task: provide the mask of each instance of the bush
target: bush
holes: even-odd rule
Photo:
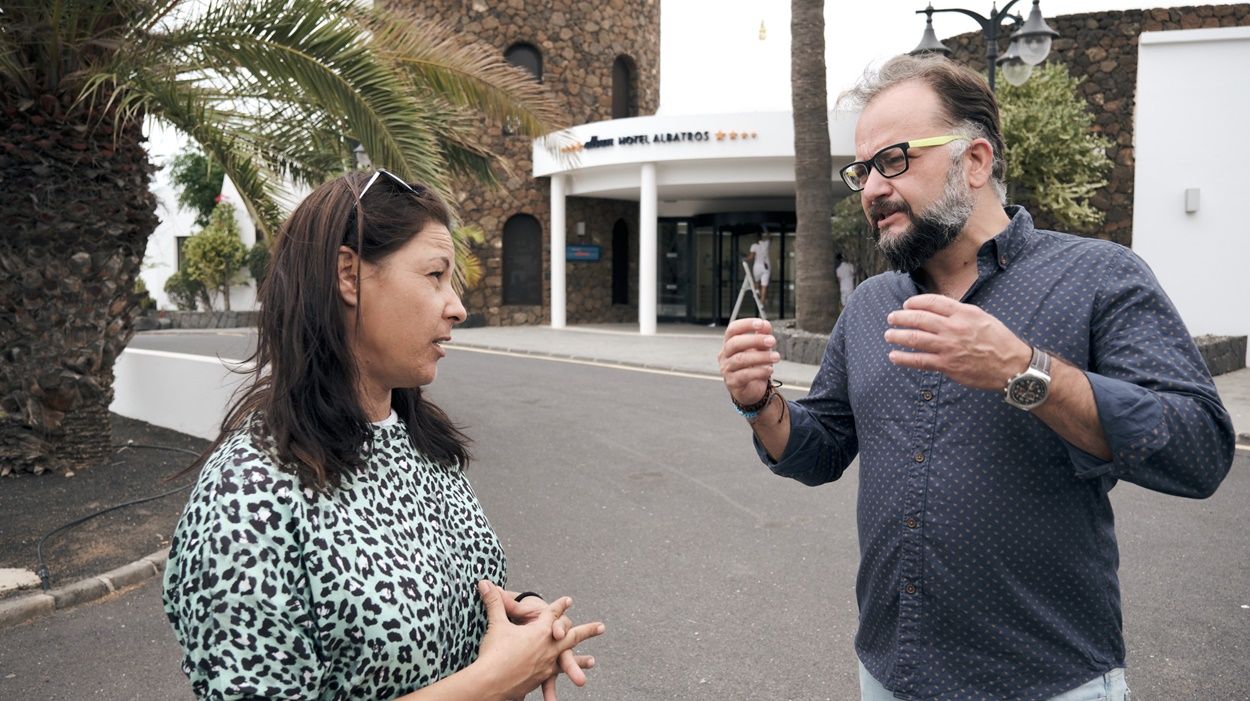
[[[189,311],[194,311],[198,308],[199,304],[206,296],[206,291],[203,284],[192,278],[184,271],[177,271],[168,278],[164,286],[164,290],[178,310]]]
[[[207,290],[221,295],[225,311],[230,311],[229,290],[247,262],[248,250],[241,240],[233,206],[226,202],[221,202],[214,209],[208,225],[199,233],[189,238],[184,245],[185,266],[186,274],[203,285]]]
[[[270,257],[270,252],[268,244],[263,241],[256,241],[254,245],[247,251],[246,265],[251,276],[255,280],[258,290],[264,279],[268,268]]]
[[[136,277],[134,291],[137,305],[141,313],[144,313],[155,309],[157,305],[156,301],[151,296],[147,288],[145,283],[141,277]]]
[[[1108,183],[1105,176],[1113,164],[1105,152],[1113,143],[1092,129],[1093,119],[1089,106],[1078,90],[1083,78],[1073,78],[1063,64],[1049,64],[1037,67],[1031,78],[1021,86],[1004,85],[998,92],[1006,151],[1009,200],[1027,206],[1031,211],[1048,213],[1060,227],[1089,231],[1104,220],[1106,214],[1090,204],[1090,198]]]

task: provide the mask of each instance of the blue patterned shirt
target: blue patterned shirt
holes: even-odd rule
[[[809,396],[790,405],[792,430],[785,452],[774,464],[756,441],[757,451],[774,472],[813,486],[836,480],[859,454],[858,530],[861,559],[856,588],[861,619],[855,647],[862,662],[878,681],[904,699],[1046,699],[1125,664],[1118,579],[1118,552],[1108,492],[1121,479],[1161,492],[1199,498],[1211,495],[1231,467],[1234,433],[1206,367],[1178,314],[1146,265],[1128,249],[1113,243],[1036,229],[1028,212],[1012,207],[1010,227],[979,249],[977,279],[962,300],[995,316],[1022,339],[1086,371],[1113,459],[1106,463],[1065,442],[1034,415],[1005,404],[1002,392],[966,388],[938,373],[897,367],[888,361],[887,315],[924,290],[912,276],[896,272],[875,276],[856,289],[834,329]]]

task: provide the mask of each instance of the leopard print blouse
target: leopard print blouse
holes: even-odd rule
[[[391,699],[430,684],[471,664],[486,629],[486,616],[474,585],[482,578],[504,585],[507,565],[501,546],[462,471],[433,464],[413,449],[404,424],[393,417],[372,427],[373,435],[364,452],[367,468],[345,479],[329,497],[300,487],[296,476],[279,470],[272,453],[260,447],[247,429],[231,434],[207,460],[173,536],[164,582],[165,610],[184,651],[183,669],[200,699]]]

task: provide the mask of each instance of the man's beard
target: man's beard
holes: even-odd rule
[[[869,214],[873,227],[873,235],[878,247],[892,268],[909,273],[918,270],[934,255],[955,241],[971,216],[974,202],[972,193],[963,178],[962,159],[958,159],[949,169],[943,195],[917,216],[913,216],[910,206],[905,202],[880,199],[872,203]],[[911,221],[911,227],[888,239],[883,238],[876,222],[894,212],[901,212]]]

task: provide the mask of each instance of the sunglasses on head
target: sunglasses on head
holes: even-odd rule
[[[418,195],[422,194],[422,189],[413,187],[406,181],[394,174],[384,169],[378,168],[368,180],[360,192],[357,198],[359,202],[379,178],[380,176],[384,176],[407,192]]]

